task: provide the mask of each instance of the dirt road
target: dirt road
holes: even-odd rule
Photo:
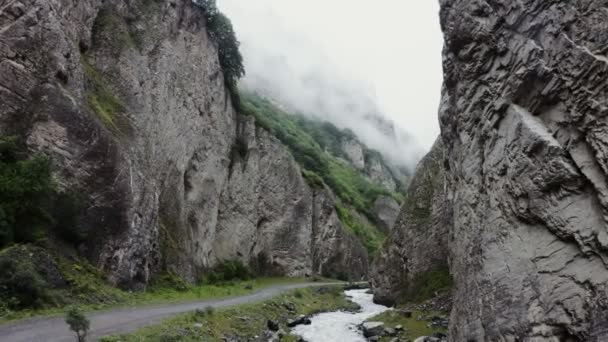
[[[88,315],[91,322],[91,328],[89,334],[89,340],[93,341],[102,336],[128,333],[143,327],[158,323],[170,316],[209,306],[216,308],[220,308],[261,301],[294,289],[314,286],[333,285],[337,283],[302,283],[300,284],[275,285],[249,295],[225,299],[207,300],[196,302],[139,307],[126,309],[118,309],[95,313]],[[65,322],[63,317],[48,317],[46,318],[36,318],[0,325],[0,341],[5,342],[72,342],[76,341],[75,335],[69,329]]]

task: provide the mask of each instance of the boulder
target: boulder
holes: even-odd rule
[[[406,318],[411,318],[413,314],[413,312],[409,310],[407,310],[403,309],[405,310],[400,310],[398,311],[400,315],[401,315]]]
[[[298,325],[309,325],[312,323],[311,320],[307,317],[303,315],[301,315],[301,316],[295,319],[291,320],[288,321],[287,324],[288,327],[292,328]]]
[[[384,323],[380,322],[364,322],[361,326],[362,332],[363,330],[363,335],[368,338],[374,336],[379,336],[383,334],[384,332]]]
[[[383,335],[386,336],[395,336],[396,334],[396,329],[391,328],[387,327],[384,329]]]
[[[278,322],[273,320],[268,320],[267,323],[267,327],[272,331],[279,331],[280,327]]]

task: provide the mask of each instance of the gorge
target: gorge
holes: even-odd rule
[[[0,0],[0,206],[0,299],[0,314],[32,306],[55,307],[77,303],[50,298],[55,291],[66,291],[78,298],[100,290],[94,285],[81,286],[74,273],[88,272],[108,286],[143,293],[162,280],[185,287],[207,282],[229,267],[243,267],[260,276],[369,281],[377,304],[409,307],[448,296],[449,312],[449,341],[608,341],[608,193],[607,176],[608,50],[608,2],[604,0],[555,1],[441,0],[440,20],[444,36],[442,96],[438,116],[442,134],[414,170],[395,162],[395,150],[388,155],[370,148],[356,133],[301,113],[263,89],[238,89],[229,74],[221,28],[234,35],[231,26],[208,8],[213,1],[159,0]],[[19,268],[31,273],[17,280],[49,288],[29,303],[13,293]],[[41,168],[26,169],[31,160],[48,160],[49,186],[32,186],[39,191],[15,190],[14,183],[26,187]],[[396,147],[401,138],[390,121],[366,112]],[[28,236],[22,234],[28,225],[40,229]],[[25,177],[23,182],[11,180],[15,174]],[[35,211],[20,210],[31,203]],[[43,223],[27,219],[40,216]]]

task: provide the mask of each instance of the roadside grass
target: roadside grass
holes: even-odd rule
[[[279,323],[281,329],[290,332],[286,325],[287,321],[301,315],[310,315],[321,312],[340,310],[355,310],[359,307],[347,299],[344,294],[342,286],[330,286],[326,291],[319,288],[308,288],[298,289],[262,302],[248,304],[227,308],[217,309],[210,312],[206,310],[198,310],[169,319],[160,324],[147,327],[128,335],[104,337],[99,341],[108,342],[130,342],[149,341],[153,342],[176,341],[222,341],[226,338],[235,338],[242,340],[258,337],[267,329],[267,320],[273,320]],[[281,341],[296,341],[295,336],[287,335]]]
[[[412,310],[412,318],[407,318],[399,313],[398,310],[391,310],[368,319],[367,321],[383,322],[387,328],[394,328],[398,325],[402,325],[407,332],[407,336],[410,340],[414,340],[419,337],[424,336],[430,336],[435,333],[447,333],[447,329],[439,328],[429,327],[430,322],[426,320],[418,320],[418,317],[423,317],[425,318],[435,316],[443,316],[449,314],[445,312],[428,311]],[[380,339],[381,342],[387,342],[393,338],[385,336]]]
[[[0,323],[42,316],[51,316],[62,315],[68,305],[78,305],[84,312],[91,312],[115,308],[123,308],[136,306],[155,305],[188,302],[211,299],[219,299],[247,295],[274,285],[291,284],[310,282],[310,278],[258,278],[246,281],[237,281],[216,285],[208,285],[190,286],[186,289],[179,289],[164,287],[152,287],[142,292],[129,292],[114,288],[96,279],[85,276],[78,280],[78,288],[85,288],[84,293],[92,290],[96,293],[108,294],[108,300],[94,303],[76,299],[70,301],[64,305],[35,309],[28,309],[16,311],[7,311],[0,318]],[[58,295],[62,293],[53,289]]]

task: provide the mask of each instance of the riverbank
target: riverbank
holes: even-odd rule
[[[307,317],[320,312],[343,310],[358,310],[358,306],[345,297],[342,286],[322,286],[322,287],[298,289],[261,302],[240,305],[228,308],[218,309],[203,308],[165,321],[159,324],[144,328],[131,334],[106,337],[100,340],[105,342],[168,341],[238,341],[242,340],[255,341],[265,341],[282,336],[281,341],[297,341],[297,337],[289,334],[288,322],[298,319],[302,315]]]
[[[370,325],[375,327],[374,332],[369,334],[372,340],[383,342],[415,341],[421,337],[431,337],[430,341],[444,341],[447,337],[447,330],[449,322],[449,315],[452,304],[452,299],[450,291],[437,293],[431,298],[419,303],[412,303],[399,305],[394,309],[369,318],[367,321]]]

